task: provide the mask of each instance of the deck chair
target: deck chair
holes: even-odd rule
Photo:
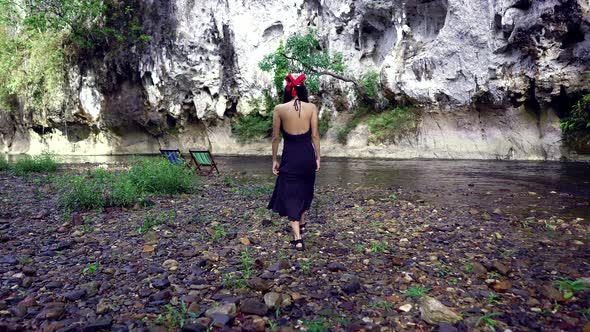
[[[199,172],[206,175],[209,175],[215,170],[219,176],[219,171],[215,163],[211,154],[208,150],[189,150],[189,153]],[[208,171],[203,172],[202,167],[209,167]]]
[[[180,150],[176,149],[160,149],[160,153],[172,164],[175,165],[183,165],[185,161],[180,152]]]

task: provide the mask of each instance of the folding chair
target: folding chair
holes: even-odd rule
[[[219,176],[219,171],[215,163],[211,154],[208,150],[189,150],[189,153],[198,170],[205,175],[209,175],[215,170]],[[204,174],[201,168],[202,166],[209,167],[209,170]]]
[[[175,165],[180,165],[184,164],[185,161],[181,154],[179,149],[160,149],[160,153],[172,164]]]

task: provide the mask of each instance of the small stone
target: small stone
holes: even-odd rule
[[[354,293],[358,291],[361,287],[360,282],[358,279],[359,278],[353,277],[355,278],[352,278],[348,281],[342,286],[342,290],[348,294]]]
[[[562,301],[564,300],[563,296],[554,286],[550,284],[546,284],[541,287],[541,293],[547,298],[552,301]]]
[[[263,279],[259,277],[254,277],[248,281],[248,286],[255,290],[261,291],[264,292],[268,291],[270,288],[270,284]]]
[[[159,301],[166,300],[171,298],[171,294],[170,291],[166,290],[165,291],[161,291],[153,294],[149,296],[149,300],[152,301]]]
[[[504,214],[503,213],[501,209],[497,208],[495,210],[494,208],[493,214],[500,215]]]
[[[110,310],[110,306],[106,303],[104,299],[100,298],[99,303],[98,302],[96,310],[96,314],[101,315],[106,313]]]
[[[508,290],[512,287],[512,283],[510,281],[504,280],[506,281],[495,282],[492,286],[492,288],[496,291],[500,292],[504,292]]]
[[[509,272],[510,271],[509,268],[499,262],[494,262],[493,266],[493,270],[494,269],[503,275],[507,275]]]
[[[454,312],[450,309],[437,300],[429,296],[425,295],[420,298],[420,308],[421,318],[428,323],[432,325],[438,325],[444,323],[454,324],[462,319],[462,317]]]
[[[345,265],[341,263],[337,262],[332,262],[328,264],[327,269],[332,272],[345,271],[346,269]]]
[[[203,258],[208,261],[212,262],[216,262],[219,261],[219,254],[213,252],[205,251],[202,254]]]
[[[228,315],[224,314],[217,313],[212,315],[212,321],[211,325],[214,327],[221,328],[226,325],[231,321],[232,317]]]
[[[21,305],[18,305],[10,308],[10,313],[15,317],[20,318],[24,317],[27,313],[27,309],[26,307]]]
[[[405,304],[401,306],[397,309],[403,312],[408,312],[412,309],[412,305],[410,304]]]
[[[267,310],[267,308],[265,304],[261,302],[254,299],[247,299],[242,302],[240,309],[241,313],[252,314],[262,316],[266,314]]]
[[[252,315],[254,316],[247,316],[242,322],[242,330],[245,332],[262,332],[266,330],[266,321],[262,318],[258,316]]]
[[[85,233],[81,230],[77,230],[73,232],[72,236],[77,237],[82,237],[84,234]]]
[[[152,286],[156,288],[161,290],[167,288],[169,285],[170,287],[170,281],[167,279],[169,278],[159,278],[161,279],[157,279],[152,282]]]
[[[86,325],[83,329],[83,332],[97,332],[103,330],[110,330],[111,327],[113,322],[111,318],[105,318],[90,323]]]
[[[22,270],[23,273],[28,276],[34,276],[36,274],[36,270],[33,266],[27,265],[23,267]]]
[[[244,245],[249,246],[251,245],[251,242],[249,238],[247,237],[242,237],[244,238],[240,238],[240,242]]]
[[[144,245],[142,251],[145,253],[151,253],[155,251],[155,247],[151,245]]]
[[[287,294],[281,294],[274,292],[270,292],[264,295],[264,301],[266,305],[269,309],[281,309],[289,307],[292,303],[291,298],[291,296]]]
[[[472,272],[476,275],[481,277],[482,275],[483,277],[487,276],[488,271],[482,264],[478,262],[475,262],[471,264],[472,270]]]
[[[477,209],[473,208],[472,207],[469,211],[469,212],[471,215],[475,215],[479,214],[479,211]]]
[[[446,323],[441,323],[438,328],[438,332],[457,332],[458,330],[450,324]],[[506,332],[505,330],[504,332]]]
[[[171,271],[175,271],[177,270],[179,265],[178,261],[177,261],[173,259],[169,259],[165,261],[164,262],[162,265],[164,269]]]
[[[52,281],[45,285],[45,288],[50,289],[62,288],[64,286],[63,282],[59,281]]]
[[[64,304],[59,302],[54,302],[46,304],[42,311],[36,316],[39,319],[56,319],[60,317],[64,314],[65,310],[64,309]]]
[[[21,286],[25,288],[29,288],[32,284],[33,283],[33,279],[30,277],[26,277],[22,279]]]
[[[85,289],[81,289],[79,290],[75,290],[64,294],[64,298],[70,301],[75,301],[80,299],[86,295],[86,291]]]
[[[235,316],[237,311],[236,306],[234,303],[224,303],[222,305],[208,309],[205,313],[205,316],[208,317],[215,319],[214,315],[218,314],[225,315],[232,317],[234,317]]]

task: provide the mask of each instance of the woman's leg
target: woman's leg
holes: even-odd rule
[[[300,229],[300,225],[299,221],[291,221],[291,225],[293,232],[294,236],[294,240],[300,240],[301,238]],[[303,244],[299,243],[295,245],[298,248],[302,248]]]

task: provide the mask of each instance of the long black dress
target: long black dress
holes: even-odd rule
[[[286,132],[281,125],[281,130],[284,142],[282,155],[278,175],[273,193],[267,208],[279,213],[280,216],[287,216],[290,221],[300,221],[303,212],[310,209],[314,193],[314,187],[316,172],[316,163],[315,152],[311,138],[311,126],[307,133],[297,135],[293,135]]]

